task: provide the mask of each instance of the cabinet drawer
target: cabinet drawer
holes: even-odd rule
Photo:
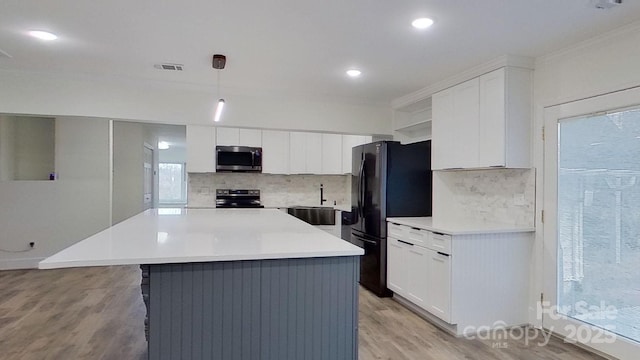
[[[442,252],[446,254],[451,254],[451,235],[444,234],[433,232],[430,238],[428,247],[437,252]]]
[[[431,232],[424,230],[412,227],[408,227],[406,231],[408,241],[412,243],[419,246],[427,247],[429,243],[429,239],[431,236]]]
[[[387,236],[389,237],[393,237],[397,239],[407,239],[408,236],[407,231],[408,227],[401,225],[392,223],[388,223],[388,232]]]

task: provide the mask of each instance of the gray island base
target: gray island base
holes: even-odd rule
[[[296,360],[307,359],[356,360],[358,356],[358,302],[359,256],[301,258],[142,265],[143,279],[142,288],[148,315],[148,352],[150,360],[200,359],[241,360]]]

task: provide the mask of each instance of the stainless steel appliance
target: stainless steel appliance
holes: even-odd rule
[[[352,173],[352,220],[350,242],[364,249],[366,253],[361,257],[360,284],[380,296],[391,296],[391,291],[386,288],[386,241],[387,236],[386,217],[431,216],[432,206],[431,142],[427,141],[418,143],[403,145],[398,142],[382,141],[354,147],[352,151],[353,158]]]
[[[258,147],[234,146],[216,146],[216,171],[221,172],[262,172],[262,148]]]
[[[216,189],[216,208],[265,208],[261,203],[260,196],[260,190],[256,190],[220,189]]]

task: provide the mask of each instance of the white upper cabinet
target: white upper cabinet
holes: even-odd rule
[[[241,146],[262,147],[262,131],[255,129],[246,129],[232,128],[218,127],[216,137],[217,145],[230,146]]]
[[[432,131],[433,136],[432,147],[432,168],[436,170],[449,169],[503,167],[530,167],[530,148],[531,104],[531,71],[523,68],[504,67],[437,93],[432,96],[433,108]]]
[[[240,146],[263,147],[263,173],[272,174],[344,174],[351,173],[351,151],[353,146],[371,142],[371,136],[348,135],[321,133],[280,131],[189,125],[187,129],[187,153],[188,159],[187,172],[215,172],[215,145],[228,146]]]
[[[215,172],[216,164],[215,165],[216,129],[212,126],[186,125],[187,157],[187,172],[202,173],[211,172]]]
[[[322,134],[317,133],[297,132],[290,132],[290,174],[321,174],[322,166]]]
[[[240,145],[240,132],[238,128],[234,128],[216,127],[216,144],[220,146],[236,146]]]
[[[343,153],[342,149],[343,143],[342,135],[338,134],[322,134],[322,168],[321,170],[322,174],[342,174]]]
[[[262,130],[252,129],[239,129],[239,146],[261,147],[263,146],[262,141]]]
[[[290,149],[289,132],[285,131],[280,131],[262,130],[262,147],[263,151],[262,155],[263,167],[262,172],[272,174],[289,174],[289,155]]]
[[[372,140],[372,136],[350,135],[342,135],[342,174],[352,174],[352,148],[359,145],[370,143]]]
[[[432,126],[433,137],[432,142],[432,168],[437,169],[474,167],[477,154],[478,139],[479,79],[473,79],[433,95],[433,115]]]

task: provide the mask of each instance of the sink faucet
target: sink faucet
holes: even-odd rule
[[[320,184],[320,205],[324,205],[322,204],[328,200],[324,198],[323,189],[323,184]]]

